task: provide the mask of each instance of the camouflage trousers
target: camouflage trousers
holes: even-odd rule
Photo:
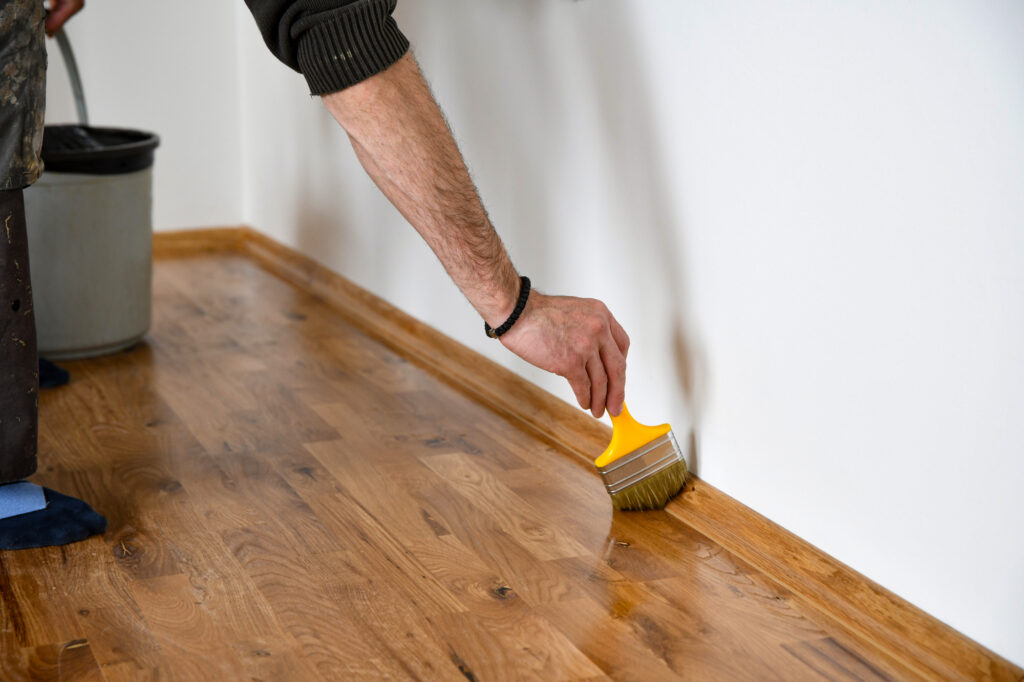
[[[35,181],[43,170],[39,155],[42,139],[45,92],[46,51],[44,41],[44,12],[41,0],[0,0],[0,483],[24,478],[36,470],[38,368],[22,189]]]
[[[42,142],[45,92],[46,53],[44,31],[45,14],[40,0],[0,0],[0,190],[20,189],[32,184],[43,171],[39,154]]]

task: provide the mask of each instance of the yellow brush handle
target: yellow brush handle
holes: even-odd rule
[[[670,424],[663,424],[659,426],[646,426],[636,421],[630,414],[623,403],[623,408],[619,416],[612,416],[613,428],[613,435],[609,445],[602,455],[595,460],[595,465],[600,468],[606,466],[618,459],[667,434],[671,429]]]

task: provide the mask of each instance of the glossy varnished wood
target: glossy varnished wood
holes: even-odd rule
[[[160,259],[155,270],[155,324],[144,345],[112,357],[69,363],[73,384],[41,395],[40,482],[83,497],[110,519],[107,534],[69,547],[0,553],[0,664],[4,679],[294,679],[540,679],[903,679],[936,677],[925,664],[911,664],[866,633],[839,622],[836,603],[819,606],[772,574],[781,557],[751,560],[722,545],[700,510],[733,515],[750,528],[729,530],[735,535],[762,533],[787,543],[781,529],[751,525],[741,508],[701,481],[667,512],[614,515],[594,468],[562,443],[539,437],[529,413],[500,409],[445,371],[376,338],[388,324],[405,328],[424,343],[450,343],[403,317],[389,317],[379,302],[263,239],[227,231],[231,246],[194,236],[200,255]],[[953,677],[1011,679],[1020,671],[992,656],[987,671],[977,667],[985,651],[975,646],[975,658],[956,669],[957,650],[939,659]],[[291,280],[322,281],[315,295],[266,273],[275,249],[291,260]],[[513,390],[547,421],[559,418],[551,398],[517,383]],[[471,371],[494,371],[466,355]],[[587,420],[572,418],[574,423],[603,439]],[[180,240],[170,254],[190,253]]]
[[[966,637],[827,554],[694,476],[688,494],[678,497],[665,511],[756,567],[778,585],[789,590],[807,608],[905,676],[944,679],[1024,680],[1024,671]],[[319,296],[376,339],[423,366],[535,437],[558,446],[559,451],[588,463],[603,449],[611,435],[608,427],[394,307],[306,257],[250,229],[243,227],[233,244],[277,276]],[[692,436],[686,446],[695,447]]]

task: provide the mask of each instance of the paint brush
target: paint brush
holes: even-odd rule
[[[684,487],[687,475],[686,464],[669,424],[651,427],[636,422],[623,404],[621,414],[612,417],[613,434],[609,447],[594,461],[617,510],[638,510],[661,509]]]

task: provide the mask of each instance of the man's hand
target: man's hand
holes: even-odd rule
[[[626,360],[629,344],[628,336],[603,303],[599,300],[560,296],[548,296],[532,291],[524,312],[510,330],[499,338],[505,347],[537,367],[558,374],[568,380],[581,407],[589,410],[599,419],[607,408],[610,414],[617,415],[621,412],[624,396]]]
[[[45,23],[45,29],[48,36],[53,37],[60,28],[75,14],[83,8],[84,4],[84,0],[50,0],[50,4]]]

